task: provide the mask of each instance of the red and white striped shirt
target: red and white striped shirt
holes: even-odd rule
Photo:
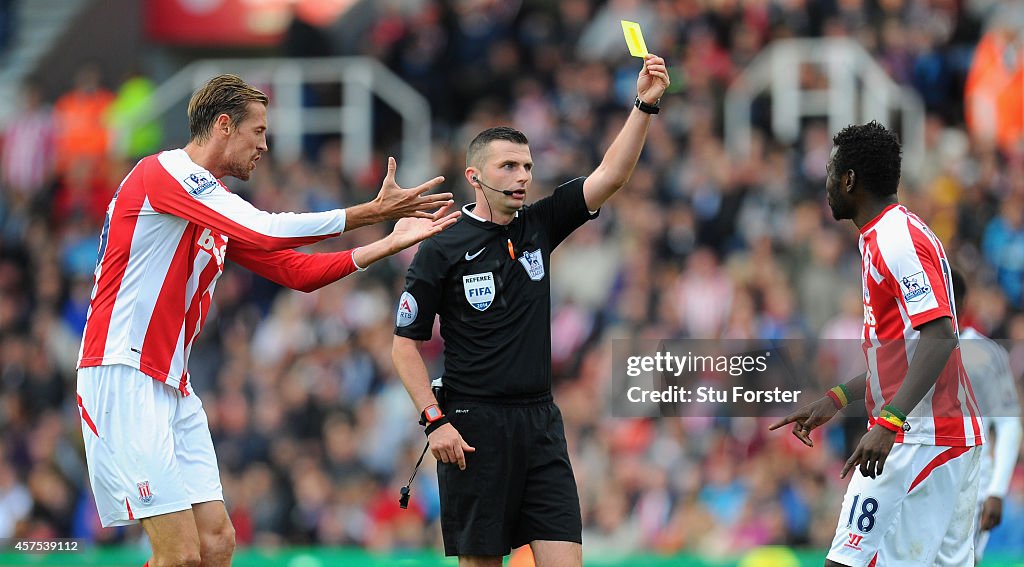
[[[895,204],[888,207],[876,218],[861,228],[860,243],[864,308],[863,346],[868,368],[865,402],[872,424],[883,407],[891,401],[902,384],[919,341],[921,333],[914,328],[941,317],[950,317],[955,330],[956,326],[949,266],[941,242],[921,220],[901,205]],[[897,435],[896,442],[959,447],[979,445],[983,439],[980,413],[969,379],[962,365],[960,349],[956,348],[933,386],[908,416],[903,432]]]
[[[3,147],[0,153],[0,173],[4,182],[11,191],[30,197],[41,191],[53,172],[54,160],[54,143],[53,120],[48,110],[37,109],[33,111],[23,113],[14,118],[4,133]]]
[[[193,162],[184,150],[178,149],[143,158],[122,182],[109,205],[100,240],[91,301],[77,367],[126,364],[187,394],[190,390],[187,363],[191,347],[208,314],[216,282],[221,273],[226,258],[284,286],[305,291],[315,290],[356,270],[350,251],[322,254],[302,254],[291,249],[343,233],[345,225],[345,210],[300,214],[263,212],[230,191],[208,171]]]

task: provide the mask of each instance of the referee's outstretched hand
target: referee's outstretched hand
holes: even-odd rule
[[[445,463],[457,463],[461,471],[466,469],[466,462],[465,453],[475,452],[475,448],[466,443],[459,432],[449,423],[439,427],[427,437],[431,452],[438,461]]]

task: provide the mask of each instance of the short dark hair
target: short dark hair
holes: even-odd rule
[[[477,165],[483,151],[491,142],[502,140],[518,144],[527,145],[529,142],[526,136],[522,132],[507,126],[499,126],[486,129],[478,134],[469,145],[466,155],[466,162],[467,166],[473,166]]]
[[[957,303],[962,303],[966,297],[967,293],[967,287],[965,278],[960,271],[953,269],[951,272],[951,276],[954,300]]]
[[[879,196],[895,195],[899,184],[901,169],[901,148],[897,135],[876,121],[872,121],[866,124],[847,126],[834,136],[833,141],[838,150],[835,156],[834,169],[839,176],[849,170],[856,172],[856,181],[869,191]]]
[[[240,77],[230,74],[223,74],[213,78],[193,94],[187,108],[190,132],[190,141],[204,142],[209,136],[216,118],[221,114],[226,114],[231,118],[231,123],[236,125],[244,121],[247,116],[248,103],[259,102],[266,106],[269,102],[269,96],[244,82]]]

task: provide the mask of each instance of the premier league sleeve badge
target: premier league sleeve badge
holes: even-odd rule
[[[545,274],[542,252],[539,248],[538,250],[525,252],[518,260],[526,270],[532,281],[539,281],[543,279]]]

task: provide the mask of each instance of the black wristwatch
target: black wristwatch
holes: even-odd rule
[[[657,103],[653,104],[648,104],[644,102],[637,96],[634,103],[634,106],[641,111],[645,113],[654,115],[660,113],[660,108]]]

